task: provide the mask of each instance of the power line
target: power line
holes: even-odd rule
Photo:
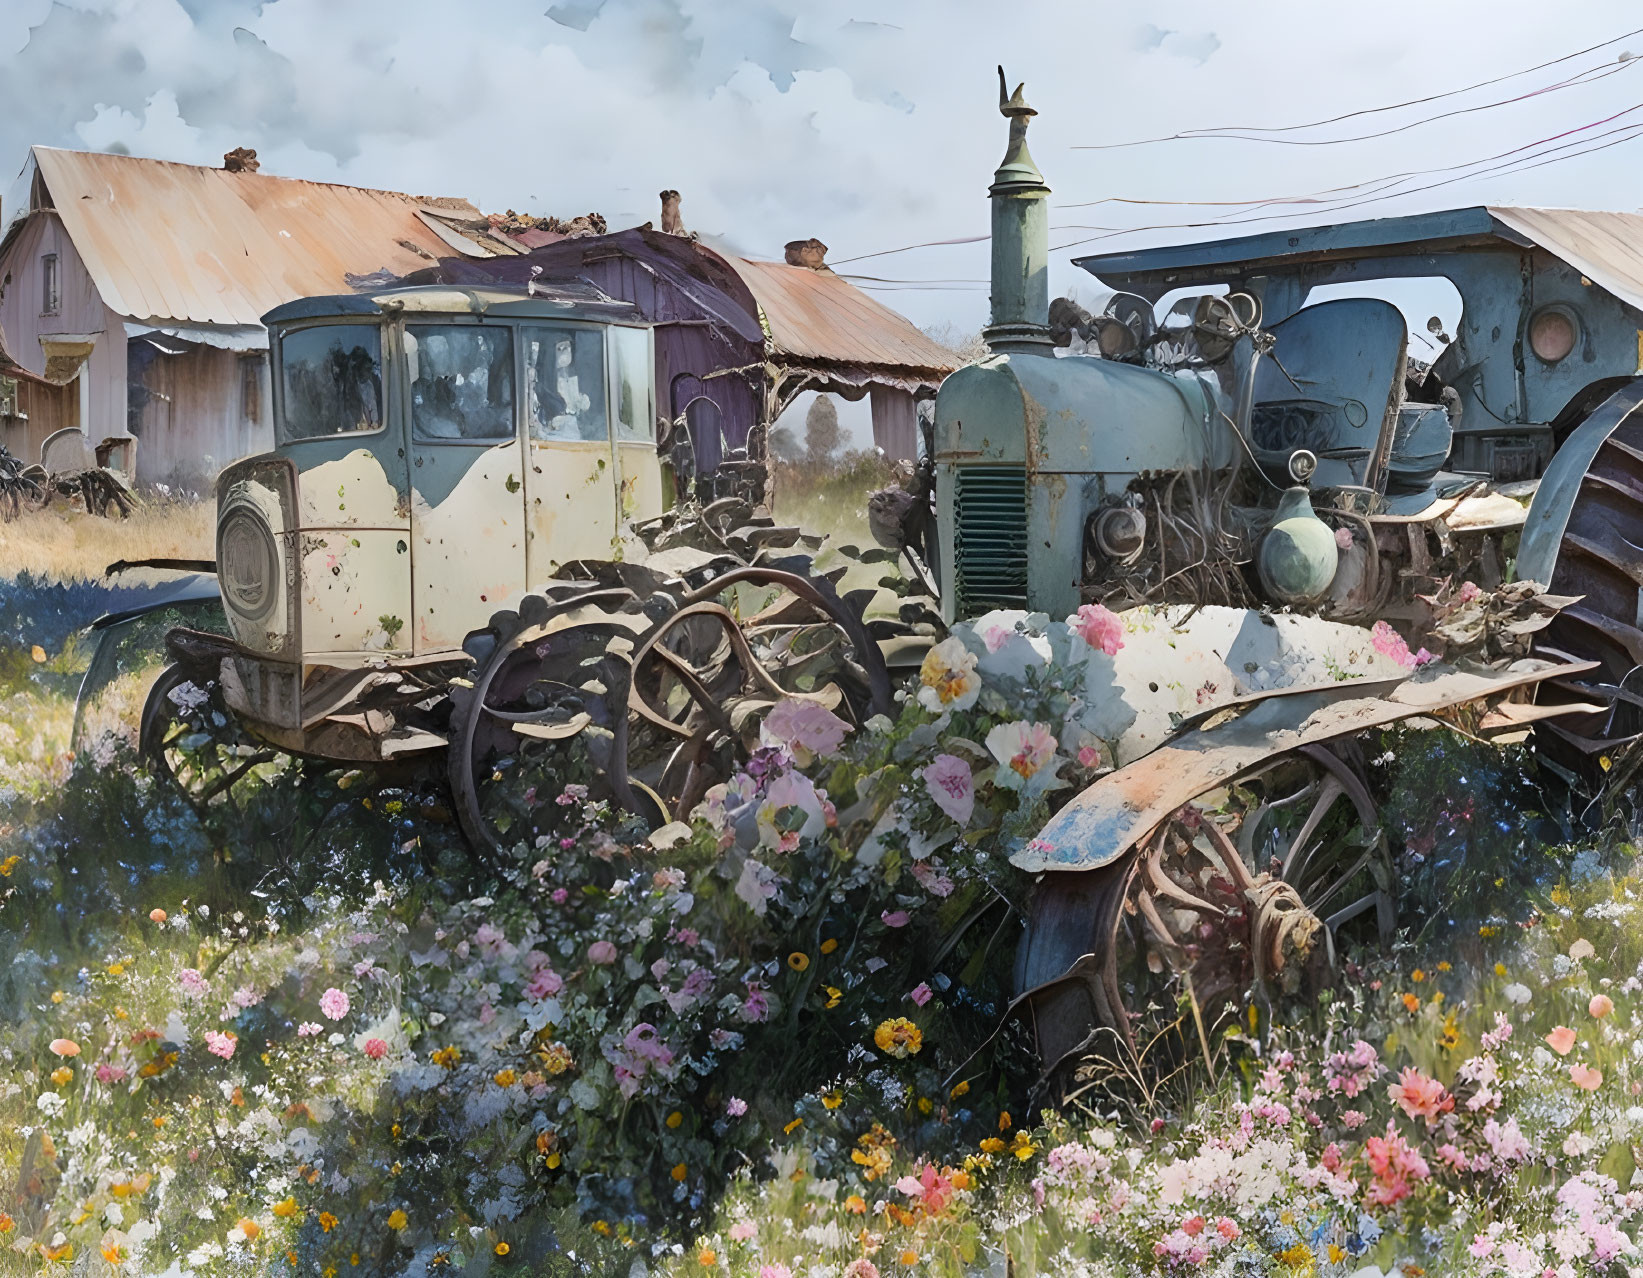
[[[1187,130],[1170,135],[1124,142],[1085,146],[1073,149],[1105,150],[1147,145],[1170,141],[1248,133],[1282,133],[1306,130],[1365,116],[1375,115],[1445,100],[1568,62],[1643,33],[1643,28],[1638,28],[1600,43],[1543,63],[1479,82],[1457,89],[1373,108],[1366,108],[1311,122],[1281,126],[1239,125]]]

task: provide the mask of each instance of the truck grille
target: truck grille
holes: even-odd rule
[[[1026,480],[1023,468],[999,466],[966,466],[957,468],[954,499],[955,523],[954,527],[956,616],[969,618],[994,608],[1025,608],[1027,601],[1027,551]]]

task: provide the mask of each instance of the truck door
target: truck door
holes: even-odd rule
[[[611,559],[615,544],[620,483],[618,459],[611,439],[604,327],[594,325],[527,324],[520,327],[525,381],[525,420],[528,455],[526,481],[529,580],[535,587],[554,576],[559,565],[575,559]]]
[[[526,588],[526,554],[524,470],[516,408],[514,330],[509,324],[446,323],[408,324],[404,330],[411,452],[412,593],[418,654],[457,648],[464,637]]]

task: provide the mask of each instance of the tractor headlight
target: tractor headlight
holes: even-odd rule
[[[1532,317],[1528,333],[1530,347],[1538,358],[1548,364],[1558,363],[1572,352],[1579,336],[1578,322],[1571,312],[1556,306],[1543,309]]]
[[[253,620],[260,619],[273,608],[278,585],[279,557],[271,530],[258,513],[244,505],[231,510],[220,523],[218,535],[218,577],[225,601],[238,615]]]

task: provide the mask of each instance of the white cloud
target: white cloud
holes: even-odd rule
[[[495,0],[481,6],[402,0],[5,0],[0,5],[0,166],[19,166],[27,143],[107,147],[208,164],[236,145],[255,146],[269,172],[473,198],[486,208],[574,214],[597,208],[619,226],[654,218],[664,186],[683,191],[685,224],[766,256],[790,239],[818,235],[839,259],[898,245],[986,233],[986,187],[1004,146],[993,65],[1001,60],[1038,110],[1031,146],[1053,189],[1054,244],[1091,241],[1054,256],[1054,288],[1076,284],[1069,257],[1116,244],[1105,228],[1206,220],[1218,210],[1160,205],[1062,206],[1117,195],[1160,200],[1230,200],[1302,192],[1482,155],[1586,123],[1636,101],[1643,71],[1372,141],[1319,148],[1197,141],[1099,152],[1072,148],[1210,125],[1289,123],[1436,93],[1606,39],[1634,25],[1624,0],[1522,10],[1502,22],[1499,5],[1471,0],[1440,6],[1401,0],[1349,11],[1275,0],[1233,12],[1208,0],[1178,0],[1164,22],[1141,0],[1095,5],[1023,0],[1006,9],[982,0]],[[1619,149],[1560,165],[1339,213],[1340,218],[1488,200],[1633,208],[1632,153]],[[986,275],[985,243],[878,258],[850,269],[894,279],[970,281]],[[987,303],[984,285],[879,294],[921,322],[980,323]],[[1154,235],[1212,237],[1210,227]],[[1233,232],[1285,225],[1255,221]]]

